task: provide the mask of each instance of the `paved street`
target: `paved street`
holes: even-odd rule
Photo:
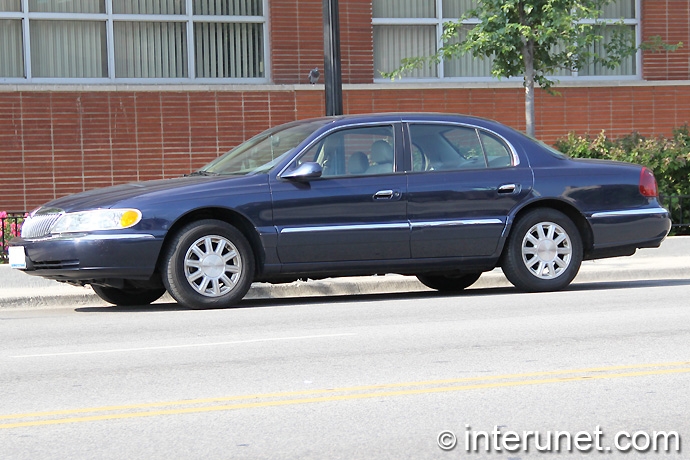
[[[687,307],[688,279],[575,283],[567,292],[524,294],[507,287],[471,289],[458,297],[422,292],[244,301],[240,309],[191,312],[166,303],[143,309],[107,307],[102,303],[48,309],[30,308],[0,309],[0,442],[3,459],[308,458],[411,458],[490,458],[517,459],[539,455],[520,452],[466,454],[462,439],[467,430],[564,431],[603,431],[603,446],[610,446],[616,431],[677,431],[686,443],[690,438],[690,394],[690,311]],[[456,449],[445,453],[437,446],[437,435],[446,429],[454,432],[460,440]],[[644,458],[642,454],[611,453],[607,458]],[[596,451],[567,458],[588,458],[600,455]],[[658,458],[683,458],[676,452]]]

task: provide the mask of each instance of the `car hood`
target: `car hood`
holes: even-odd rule
[[[211,193],[215,190],[223,190],[227,193],[247,193],[259,186],[267,186],[268,179],[266,174],[250,176],[192,176],[125,184],[92,190],[60,198],[47,203],[39,208],[44,210],[56,209],[68,212],[121,206],[126,207],[134,207],[138,201],[156,201],[161,203],[183,199],[187,196],[205,193]]]

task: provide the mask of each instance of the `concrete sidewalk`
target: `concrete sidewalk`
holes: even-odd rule
[[[690,237],[668,237],[659,249],[639,249],[634,256],[584,262],[574,283],[613,281],[680,279],[690,279]],[[394,293],[429,290],[414,277],[395,275],[362,277],[332,278],[323,280],[274,285],[255,282],[245,299],[270,298],[305,297],[384,293]],[[89,288],[76,287],[25,274],[6,265],[0,265],[0,308],[61,306],[107,305]],[[484,274],[470,289],[511,286],[499,268]],[[167,293],[158,302],[175,302]]]

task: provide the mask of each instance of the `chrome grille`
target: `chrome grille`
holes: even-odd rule
[[[59,212],[51,212],[44,214],[35,214],[27,218],[22,225],[21,234],[22,238],[40,238],[49,234],[52,227],[62,214]]]

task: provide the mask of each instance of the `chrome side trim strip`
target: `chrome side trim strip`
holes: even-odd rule
[[[280,234],[289,233],[301,233],[308,232],[331,231],[363,230],[394,229],[409,229],[409,223],[390,223],[386,224],[362,224],[340,225],[321,226],[299,227],[286,227],[280,230]]]
[[[471,225],[502,225],[505,223],[500,219],[465,219],[461,220],[433,221],[427,221],[408,223],[397,223],[365,224],[334,225],[324,226],[292,227],[286,227],[280,230],[280,234],[293,233],[299,233],[325,231],[371,230],[388,229],[401,229],[435,227],[445,227]]]
[[[481,225],[504,224],[503,220],[497,219],[466,219],[462,220],[437,221],[417,222],[413,222],[412,225],[413,228],[417,228],[447,226]]]
[[[66,233],[64,234],[51,235],[40,238],[25,238],[26,241],[34,242],[45,241],[63,241],[67,240],[78,241],[92,241],[115,240],[134,240],[138,239],[145,240],[155,239],[155,236],[150,234],[90,234],[78,233],[72,234]]]
[[[85,240],[126,240],[143,239],[147,240],[151,239],[155,239],[154,235],[148,234],[121,234],[97,235],[93,234],[91,235],[87,235],[74,239]]]
[[[612,217],[634,215],[645,215],[664,214],[668,214],[668,212],[665,208],[657,207],[659,208],[639,209],[613,211],[599,212],[591,214],[591,218],[597,218]]]

